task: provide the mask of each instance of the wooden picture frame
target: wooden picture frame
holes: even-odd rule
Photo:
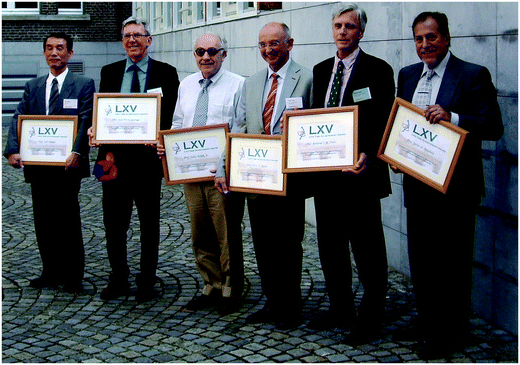
[[[228,134],[226,165],[226,169],[228,180],[228,187],[230,191],[259,194],[285,196],[287,187],[287,177],[282,171],[283,141],[281,136],[253,134],[232,133]]]
[[[94,93],[93,106],[93,118],[92,129],[94,134],[93,139],[93,144],[155,144],[158,140],[158,133],[160,129],[161,101],[161,93],[135,93],[131,94],[111,93]]]
[[[400,98],[396,98],[390,115],[378,153],[378,157],[389,164],[410,175],[441,192],[446,193],[468,131],[447,122],[442,121],[437,124],[431,124],[426,120],[423,110]]]
[[[284,144],[283,173],[342,170],[356,164],[359,158],[358,133],[358,105],[341,107],[284,111],[283,119],[284,132],[283,136]]]
[[[228,124],[218,124],[199,127],[159,131],[159,138],[160,142],[165,148],[165,155],[163,158],[163,166],[165,181],[166,185],[171,185],[214,180],[215,174],[211,170],[217,170],[223,154],[226,150],[226,145],[227,141],[226,137],[229,129]]]
[[[33,165],[66,166],[66,160],[72,152],[77,133],[78,123],[78,116],[66,115],[18,115],[18,121],[17,128],[21,159],[24,165]]]

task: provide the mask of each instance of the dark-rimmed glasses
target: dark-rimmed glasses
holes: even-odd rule
[[[195,49],[195,54],[200,57],[203,57],[206,52],[207,52],[210,57],[212,57],[214,56],[224,48],[216,49],[217,48],[212,48],[206,49],[198,47],[200,48]]]

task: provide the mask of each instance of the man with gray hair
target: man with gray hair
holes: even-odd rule
[[[224,197],[215,187],[213,181],[184,184],[185,197],[190,217],[193,250],[198,269],[204,283],[201,296],[195,297],[185,308],[189,310],[196,310],[216,306],[222,311],[228,312],[234,309],[241,294],[243,283],[242,240],[241,227],[243,204],[234,204],[234,192]],[[228,124],[230,129],[235,124],[243,124],[245,118],[244,77],[230,72],[221,67],[227,56],[227,46],[225,38],[213,33],[207,33],[197,38],[194,48],[195,61],[200,71],[185,78],[179,86],[178,97],[173,118],[172,128],[189,128],[207,125]],[[226,214],[237,209],[238,219],[229,219]],[[225,176],[221,166],[216,176]],[[234,273],[242,277],[232,277]],[[233,208],[228,207],[233,203]]]
[[[337,47],[336,55],[316,65],[313,70],[313,108],[324,108],[357,105],[359,109],[358,129],[360,158],[353,166],[342,171],[319,172],[314,174],[314,180],[310,184],[314,189],[319,253],[331,307],[325,317],[311,322],[310,326],[320,326],[352,328],[345,341],[349,344],[368,342],[378,335],[383,319],[388,278],[385,240],[381,218],[381,199],[391,194],[388,166],[376,156],[393,103],[395,90],[393,71],[389,63],[363,52],[358,45],[364,34],[367,16],[355,3],[341,9],[333,15],[332,22],[333,39]],[[349,241],[352,248],[360,281],[363,287],[363,296],[357,312],[352,287],[352,274]]]
[[[129,228],[134,202],[140,219],[141,249],[140,272],[136,278],[137,290],[136,301],[149,301],[155,296],[154,285],[156,281],[160,235],[160,198],[163,169],[155,148],[144,145],[106,145],[100,146],[94,173],[102,183],[103,193],[103,212],[109,262],[112,270],[108,286],[101,291],[100,299],[107,300],[130,294],[129,276],[130,272],[127,261],[127,232]],[[170,65],[150,58],[147,53],[149,47],[152,43],[152,37],[148,29],[148,25],[143,19],[131,17],[122,22],[122,43],[127,55],[126,59],[104,66],[101,71],[100,92],[107,93],[162,93],[160,129],[169,129],[173,114],[173,106],[176,100],[179,81],[176,69]]]

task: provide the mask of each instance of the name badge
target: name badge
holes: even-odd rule
[[[160,93],[162,98],[163,94],[162,91],[162,87],[157,87],[159,88],[149,89],[148,88],[147,93]]]
[[[302,97],[294,97],[292,98],[286,98],[286,109],[291,110],[298,108],[299,109],[303,109],[303,101]]]
[[[368,86],[366,88],[355,90],[353,93],[353,100],[355,103],[366,100],[370,100],[371,98],[371,94]]]
[[[63,102],[63,108],[66,109],[77,109],[78,107],[78,100],[76,99],[64,99]]]

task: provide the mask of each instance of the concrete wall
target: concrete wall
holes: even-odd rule
[[[498,92],[505,130],[503,138],[497,142],[483,142],[487,194],[478,216],[477,239],[475,253],[474,308],[477,312],[512,333],[518,334],[518,223],[518,7],[516,2],[431,3],[405,2],[358,3],[368,13],[368,24],[361,46],[364,51],[386,60],[394,68],[395,78],[402,67],[418,61],[412,38],[411,25],[415,16],[425,10],[445,12],[449,18],[453,53],[462,59],[483,65],[489,69]],[[181,79],[197,70],[192,52],[193,39],[209,30],[223,34],[229,41],[229,52],[223,67],[245,76],[252,75],[266,66],[256,46],[260,28],[270,21],[285,22],[291,29],[295,44],[292,55],[295,60],[309,69],[335,52],[331,29],[331,15],[337,3],[284,2],[282,11],[263,12],[257,15],[225,21],[219,23],[155,35],[150,52],[154,58],[170,63],[177,68]],[[398,271],[409,274],[406,229],[406,212],[403,206],[402,177],[392,173],[393,195],[383,200],[383,212],[389,264]],[[85,43],[77,42],[73,60],[85,60],[86,74],[98,81],[100,66],[123,57],[121,43]],[[22,55],[39,61],[42,71],[46,71],[40,44],[19,44],[15,47],[5,41],[2,46],[3,62],[18,61]],[[309,201],[308,220],[313,222],[312,201]]]

